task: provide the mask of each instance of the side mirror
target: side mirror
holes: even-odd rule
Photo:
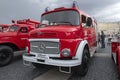
[[[89,16],[87,19],[87,26],[91,26],[92,24],[92,20]]]

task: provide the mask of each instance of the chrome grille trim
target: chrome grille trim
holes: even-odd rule
[[[42,38],[40,39],[29,39],[29,42],[34,41],[50,41],[55,42],[59,42],[59,39],[46,39]]]
[[[46,48],[52,48],[50,49],[55,48],[56,48],[56,49],[60,47],[47,47],[46,45]]]
[[[32,52],[40,54],[59,54],[60,50],[59,41],[58,39],[31,39],[29,40],[30,42],[30,52]]]

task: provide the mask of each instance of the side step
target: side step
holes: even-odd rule
[[[60,65],[59,70],[60,72],[67,73],[71,73],[71,67],[61,67]]]

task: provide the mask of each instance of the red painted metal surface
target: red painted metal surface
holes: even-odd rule
[[[29,32],[37,27],[40,23],[37,21],[32,20],[28,19],[26,19],[22,20],[13,21],[13,19],[12,22],[14,22],[14,23],[10,25],[7,31],[3,32],[0,33],[0,44],[4,44],[4,45],[8,44],[15,45],[20,51],[20,49],[24,49],[25,48],[27,43],[27,39],[29,38]],[[23,30],[26,29],[28,29],[23,32],[21,31]],[[15,28],[12,28],[13,27]]]

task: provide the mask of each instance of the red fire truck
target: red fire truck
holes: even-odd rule
[[[44,64],[47,65],[49,65],[58,66],[60,71],[62,72],[69,73],[74,72],[78,73],[82,76],[83,76],[87,73],[88,69],[88,63],[90,58],[94,53],[96,49],[97,43],[97,38],[96,32],[97,34],[96,20],[92,17],[82,11],[77,8],[75,4],[72,4],[74,5],[70,8],[63,8],[65,7],[55,8],[55,9],[50,11],[46,9],[46,12],[41,15],[41,23],[40,27],[42,28],[32,30],[29,35],[30,36],[27,47],[26,48],[28,52],[28,53],[23,54],[23,58],[24,62],[25,65],[29,65],[32,63],[35,67],[39,67]]]
[[[120,75],[120,34],[117,34],[119,35],[115,38],[111,40],[111,56],[115,63],[118,67],[119,73]]]
[[[0,32],[3,32],[7,30],[10,25],[6,24],[0,24]]]
[[[25,49],[26,45],[26,42],[28,38],[28,32],[39,26],[39,22],[28,19],[24,19],[26,20],[20,20],[16,21],[12,20],[13,24],[10,26],[9,27],[6,32],[1,32],[0,35],[0,66],[4,66],[8,64],[12,61],[13,56],[13,52],[16,51],[20,50]]]

